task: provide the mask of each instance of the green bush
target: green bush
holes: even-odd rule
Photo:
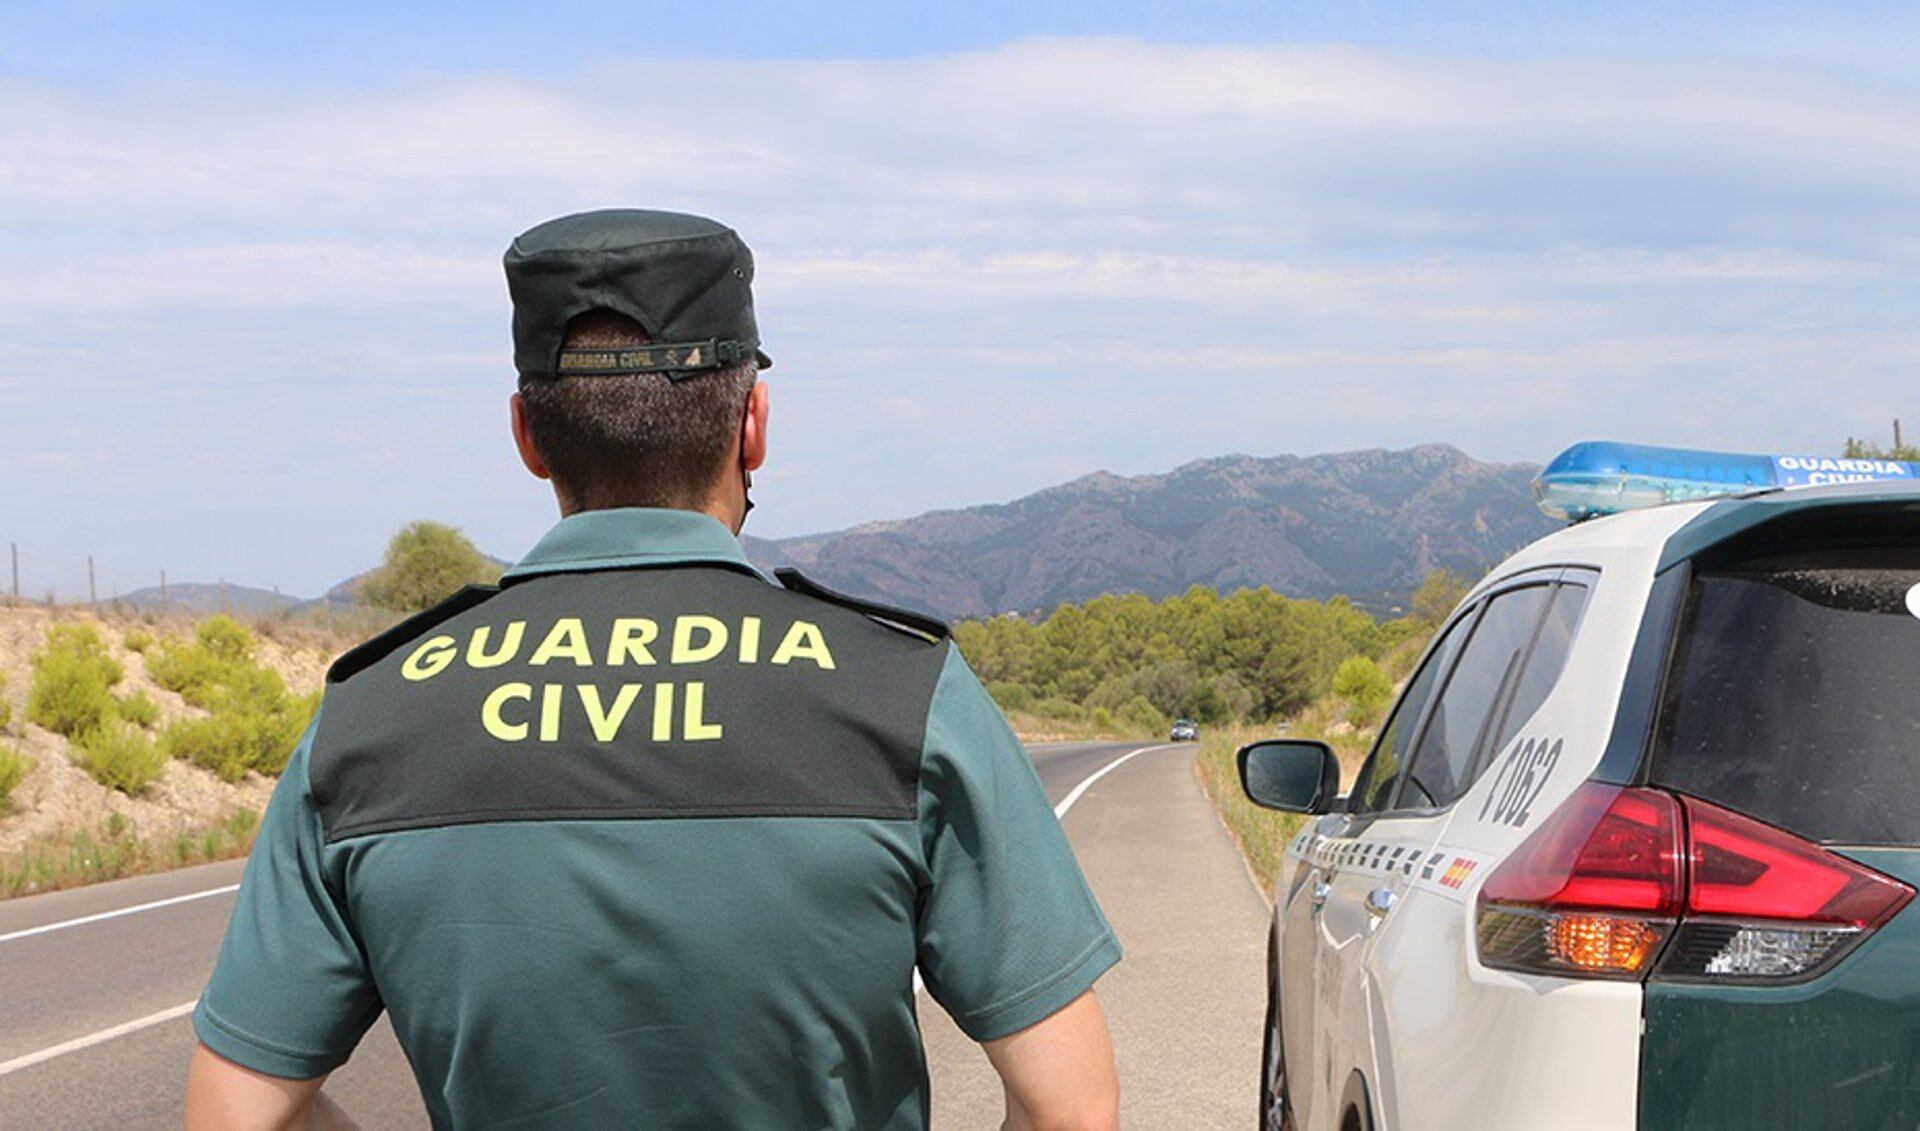
[[[143,654],[154,644],[154,637],[149,632],[139,629],[133,629],[125,633],[122,639],[123,646],[130,651]]]
[[[224,687],[235,680],[246,678],[244,672],[255,670],[252,661],[253,638],[251,632],[230,617],[218,615],[199,622],[192,640],[171,638],[161,642],[148,660],[148,673],[159,685],[180,695],[191,704],[209,709]]]
[[[997,681],[987,686],[988,693],[1003,711],[1018,711],[1031,709],[1034,703],[1034,695],[1026,688],[1008,681]]]
[[[1393,693],[1392,681],[1381,667],[1367,656],[1355,655],[1343,661],[1335,671],[1331,686],[1332,693],[1347,705],[1349,722],[1359,728],[1375,721],[1391,700]]]
[[[144,728],[151,728],[159,719],[159,708],[152,698],[143,691],[139,691],[119,698],[116,705],[116,711],[119,717],[132,724]]]
[[[222,614],[207,618],[196,625],[195,638],[197,643],[216,658],[227,662],[238,663],[251,661],[253,648],[253,636],[250,630],[229,616]]]
[[[444,524],[423,520],[409,523],[391,539],[382,565],[360,581],[358,598],[373,606],[398,612],[413,612],[428,608],[469,584],[494,582],[500,575],[499,568],[491,564],[459,530]]]
[[[0,811],[4,811],[8,806],[11,793],[34,767],[35,763],[32,758],[8,744],[0,744]]]
[[[160,736],[160,748],[168,757],[179,757],[209,770],[227,782],[238,781],[250,770],[272,775],[280,773],[318,704],[318,694],[291,698],[282,692],[274,698],[234,696],[219,704],[211,714],[203,718],[181,719],[169,725]]]
[[[1085,720],[1087,712],[1081,706],[1067,699],[1058,697],[1050,697],[1035,704],[1033,712],[1048,720],[1076,722]]]
[[[318,696],[291,697],[280,674],[253,661],[254,637],[249,630],[227,616],[215,616],[199,623],[192,640],[167,640],[159,646],[148,667],[155,681],[209,712],[208,717],[177,720],[162,731],[160,750],[208,769],[225,780],[237,781],[250,770],[278,775],[317,706]]]
[[[6,731],[11,725],[13,707],[11,701],[5,697],[5,690],[8,680],[5,672],[0,670],[0,732]]]
[[[102,785],[130,795],[143,792],[161,775],[168,757],[147,734],[118,717],[109,717],[83,732],[70,743],[71,759]]]
[[[1166,729],[1168,719],[1143,696],[1136,696],[1121,706],[1117,714],[1118,720],[1130,729],[1156,734]]]
[[[47,729],[72,738],[101,724],[115,714],[115,702],[110,689],[122,678],[122,667],[107,653],[104,641],[93,624],[58,625],[50,629],[32,660],[33,675],[29,690],[27,711],[29,720]]]

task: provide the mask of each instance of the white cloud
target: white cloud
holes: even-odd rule
[[[766,477],[756,527],[781,534],[1003,496],[1098,466],[1141,472],[1232,449],[1265,452],[1449,440],[1490,458],[1540,458],[1584,434],[1735,447],[1828,447],[1900,410],[1912,384],[1920,169],[1920,98],[1791,72],[1685,61],[1481,60],[1331,48],[1189,48],[1097,41],[1032,41],[989,52],[903,62],[607,63],[562,80],[447,75],[376,90],[143,83],[99,90],[0,82],[0,476],[34,485],[7,514],[19,535],[192,574],[273,580],[307,592],[362,564],[390,528],[418,513],[462,521],[494,552],[516,553],[547,519],[498,436],[510,372],[498,254],[515,231],[552,214],[609,203],[688,208],[734,222],[760,253],[762,324],[775,368],[777,473]]]

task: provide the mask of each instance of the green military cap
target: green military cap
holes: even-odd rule
[[[752,359],[763,369],[772,362],[760,349],[750,289],[754,271],[751,252],[734,230],[707,218],[681,213],[632,209],[608,209],[566,216],[539,225],[516,237],[503,259],[512,302],[516,368],[523,377],[539,379],[658,372],[677,380]],[[562,348],[567,325],[576,315],[602,308],[635,319],[653,341],[648,346],[625,348]]]

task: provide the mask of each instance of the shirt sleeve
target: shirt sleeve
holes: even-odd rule
[[[1087,884],[1027,754],[998,709],[955,648],[947,658],[929,710],[919,794],[920,833],[930,877],[919,911],[918,963],[928,990],[972,1039],[986,1042],[1038,1023],[1074,1000],[1121,958],[1120,946]]]
[[[329,882],[323,866],[321,824],[310,790],[308,763],[317,717],[297,746],[273,794],[243,874],[237,901],[211,980],[193,1013],[197,1037],[221,1057],[264,1074],[291,1079],[317,1079],[343,1064],[383,1007],[364,954],[346,915],[344,900]]]

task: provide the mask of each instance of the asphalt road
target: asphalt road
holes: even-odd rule
[[[1099,986],[1116,1037],[1128,1126],[1243,1127],[1254,1122],[1265,909],[1193,776],[1191,745],[1144,748],[1111,743],[1033,746],[1035,765],[1128,956]],[[0,903],[0,1131],[22,1128],[178,1127],[180,1083],[194,1041],[187,1013],[210,971],[242,867],[235,861]],[[937,1127],[996,1127],[1002,1114],[999,1090],[980,1051],[922,996]],[[408,1065],[384,1022],[328,1084],[328,1090],[368,1128],[422,1128],[427,1124]]]

